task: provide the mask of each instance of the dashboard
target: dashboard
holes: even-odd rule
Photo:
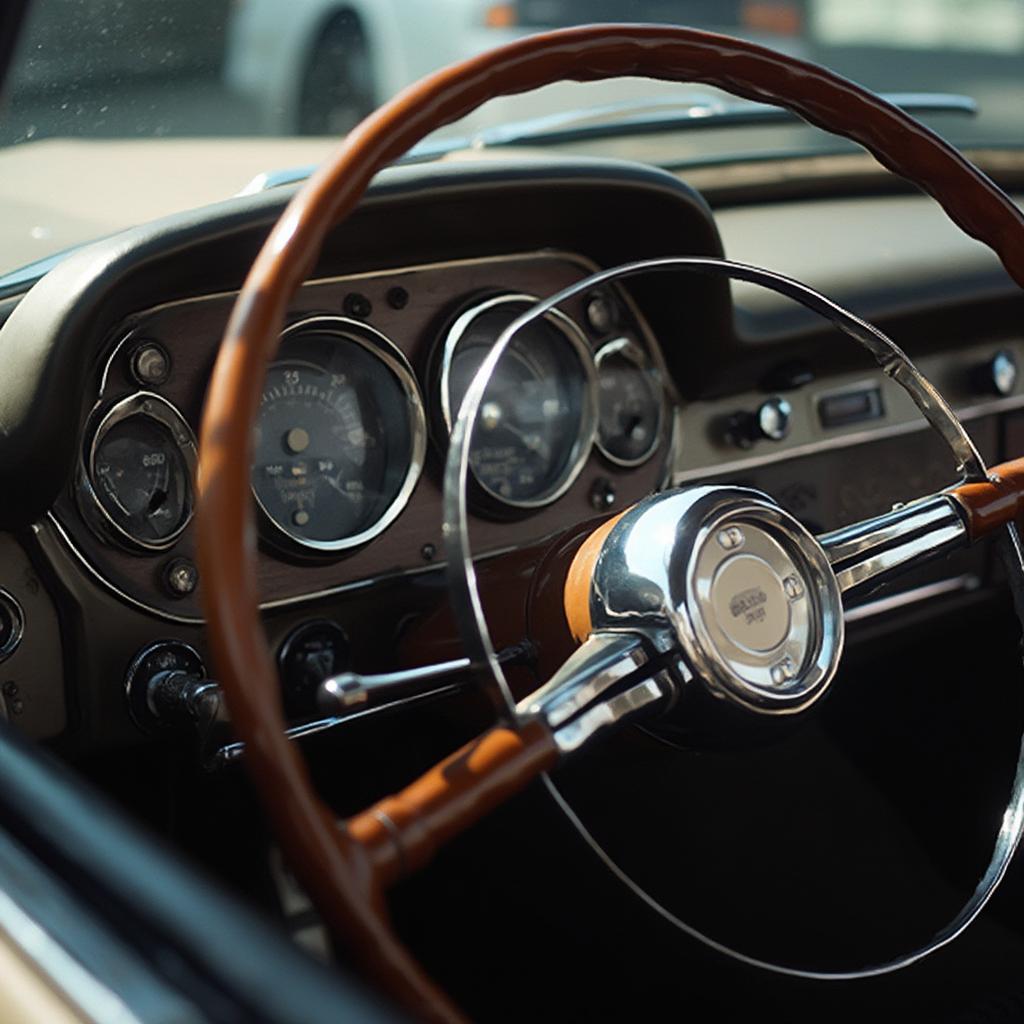
[[[318,263],[293,298],[261,398],[251,468],[265,624],[282,670],[284,703],[293,723],[316,723],[315,683],[342,668],[372,672],[457,658],[460,650],[445,587],[441,539],[441,471],[449,429],[474,375],[494,342],[530,304],[607,266],[662,255],[729,255],[789,271],[878,322],[908,349],[964,418],[987,460],[1024,450],[1024,391],[1015,372],[1024,359],[1020,298],[997,266],[958,248],[958,235],[924,199],[907,194],[715,208],[674,174],[621,162],[534,160],[405,167],[384,173],[353,218],[330,236]],[[9,496],[2,509],[0,631],[3,709],[28,732],[86,749],[149,741],[159,730],[126,696],[134,674],[171,657],[209,674],[193,525],[196,440],[207,381],[241,278],[290,191],[274,189],[129,231],[69,255],[30,292],[0,297],[0,338],[10,371],[0,389],[0,478]],[[514,336],[483,398],[471,456],[470,532],[497,645],[510,654],[512,687],[526,693],[566,653],[553,570],[593,524],[663,486],[725,481],[762,488],[816,532],[831,530],[952,483],[956,472],[906,396],[849,341],[764,297],[717,280],[673,273],[581,294]],[[984,545],[920,572],[846,610],[852,642],[936,602],[972,601],[997,579]],[[924,218],[931,280],[911,253],[878,275],[867,243],[833,266],[806,244],[822,216],[839,226],[865,202],[883,206],[894,223]],[[942,284],[944,246],[973,269],[959,292]]]
[[[580,256],[543,252],[428,265],[308,282],[296,296],[263,391],[254,444],[252,487],[260,524],[259,576],[267,608],[298,602],[392,575],[418,572],[439,559],[441,510],[440,468],[450,424],[477,368],[502,330],[535,300],[586,276],[590,268]],[[611,506],[638,500],[665,479],[671,419],[666,413],[664,378],[650,334],[622,293],[592,294],[517,334],[486,393],[472,459],[475,508],[482,554],[535,543]],[[208,378],[234,297],[225,293],[147,309],[115,327],[81,440],[77,486],[57,497],[52,523],[83,564],[138,607],[176,620],[201,621],[191,514],[198,423]]]

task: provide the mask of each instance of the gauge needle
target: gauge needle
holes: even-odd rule
[[[500,426],[517,438],[528,451],[534,452],[547,461],[550,457],[551,451],[549,443],[536,433],[530,433],[508,421],[504,421]]]
[[[362,495],[357,495],[345,490],[341,483],[341,473],[336,476],[324,476],[323,479],[339,493],[344,498],[350,502],[356,501]]]
[[[502,404],[493,400],[484,403],[480,408],[478,416],[480,426],[488,433],[501,429],[510,433],[519,440],[528,451],[535,452],[545,459],[550,458],[550,447],[541,436],[535,433],[528,433],[505,416]]]

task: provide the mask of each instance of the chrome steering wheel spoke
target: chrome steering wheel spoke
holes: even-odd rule
[[[547,683],[517,705],[517,714],[522,719],[540,716],[552,731],[561,752],[565,754],[580,748],[596,734],[622,722],[643,710],[650,711],[657,705],[668,706],[674,695],[674,685],[667,670],[670,654],[652,654],[640,634],[631,632],[598,632],[591,635],[566,661]]]
[[[939,494],[896,507],[889,512],[819,536],[819,541],[831,562],[843,598],[877,587],[917,567],[968,545],[969,539],[961,508],[952,496]]]

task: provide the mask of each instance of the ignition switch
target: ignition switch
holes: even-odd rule
[[[319,685],[325,680],[346,670],[350,665],[350,646],[346,633],[337,623],[330,620],[315,620],[301,625],[291,632],[280,648],[278,658],[282,681],[285,710],[289,718],[307,718],[317,713],[316,696]]]

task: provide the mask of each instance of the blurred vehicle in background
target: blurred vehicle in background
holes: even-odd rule
[[[228,88],[258,104],[263,129],[273,134],[343,134],[387,97],[433,69],[535,31],[591,22],[622,20],[622,0],[430,0],[238,0],[229,26],[225,72]],[[804,27],[806,0],[644,0],[630,7],[629,20],[636,22],[677,23],[754,38],[794,53]]]

